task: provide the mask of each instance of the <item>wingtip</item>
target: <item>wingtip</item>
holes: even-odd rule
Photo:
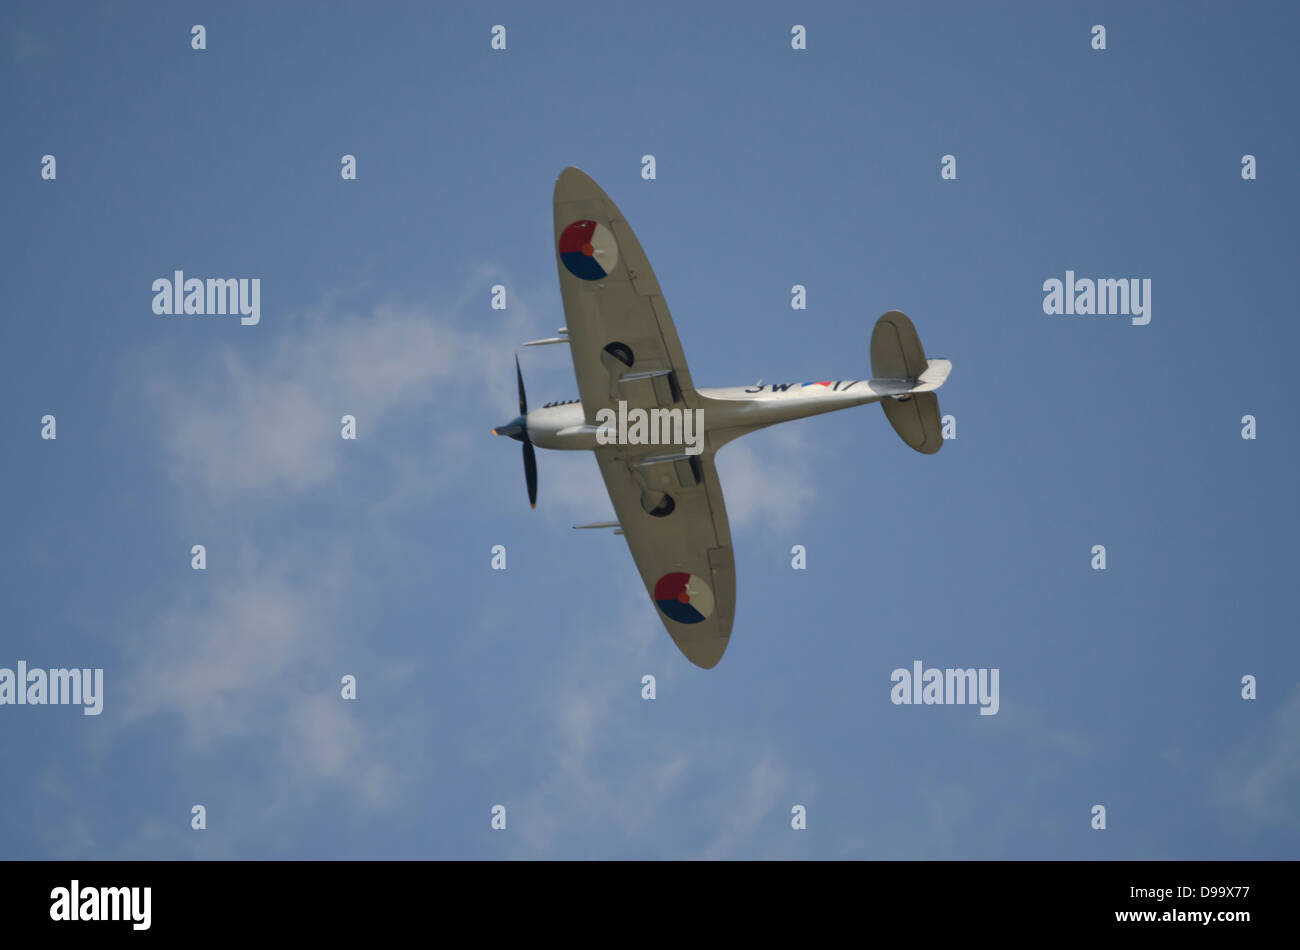
[[[556,180],[554,199],[557,205],[575,201],[598,200],[608,200],[607,196],[598,184],[584,171],[574,166],[569,166],[562,171]]]
[[[729,642],[729,636],[684,643],[677,640],[677,646],[690,662],[702,669],[711,669],[716,667],[726,652]]]

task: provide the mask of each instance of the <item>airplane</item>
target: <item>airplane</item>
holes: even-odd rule
[[[943,441],[936,391],[950,374],[951,361],[927,358],[912,321],[900,311],[889,310],[877,320],[869,342],[872,378],[696,389],[658,281],[637,238],[616,205],[587,174],[571,166],[560,174],[554,190],[554,235],[558,273],[566,321],[556,337],[526,342],[525,346],[569,344],[580,398],[529,410],[517,354],[515,360],[520,415],[492,432],[521,442],[528,498],[534,509],[538,498],[535,448],[593,451],[618,520],[574,527],[611,528],[624,536],[648,593],[674,643],[692,663],[707,670],[715,667],[728,647],[736,605],[735,561],[723,495],[714,463],[716,452],[729,441],[773,424],[879,401],[890,424],[908,446],[926,455],[939,451]],[[610,426],[611,414],[629,410],[694,410],[703,425],[702,444],[695,449],[640,442]]]

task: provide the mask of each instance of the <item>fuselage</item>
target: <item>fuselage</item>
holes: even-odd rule
[[[858,379],[795,383],[757,384],[745,387],[701,388],[686,397],[684,408],[700,411],[699,419],[705,433],[732,430],[736,434],[782,422],[874,402],[893,396],[906,396],[915,381]],[[580,400],[548,404],[526,414],[528,436],[538,447],[561,450],[593,450],[598,446],[597,426],[587,419]]]

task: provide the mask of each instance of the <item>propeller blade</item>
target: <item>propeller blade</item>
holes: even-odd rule
[[[517,376],[517,383],[519,399],[519,411],[521,416],[527,416],[527,409],[524,385],[517,355],[515,357]]]
[[[522,442],[524,468],[530,505],[535,509],[537,496],[537,469],[535,451],[527,430],[527,407],[524,383],[517,354],[515,356],[517,384],[519,400],[519,416],[509,424],[493,429],[494,434],[505,435]]]
[[[534,445],[529,441],[523,441],[523,455],[524,467],[530,504],[532,508],[536,508],[537,492],[537,471]]]

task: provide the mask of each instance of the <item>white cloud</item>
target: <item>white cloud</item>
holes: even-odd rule
[[[372,747],[376,737],[368,734],[353,714],[353,705],[341,700],[338,689],[331,692],[300,696],[290,705],[282,745],[283,761],[305,778],[312,780],[324,778],[350,785],[368,805],[389,805],[394,801],[396,776],[388,765],[372,754]]]
[[[197,488],[219,505],[257,494],[302,493],[334,478],[347,445],[340,437],[342,415],[356,416],[358,440],[374,444],[407,413],[421,424],[420,439],[402,438],[382,447],[386,458],[397,467],[410,458],[410,442],[426,445],[489,433],[479,415],[490,405],[508,412],[516,398],[508,355],[530,319],[527,308],[517,303],[486,330],[465,330],[446,317],[402,307],[381,307],[368,317],[319,315],[298,318],[263,348],[246,353],[229,346],[215,353],[195,372],[143,370],[152,404],[161,407],[164,443],[178,481]],[[151,367],[172,365],[164,360],[153,360]]]
[[[751,846],[756,839],[791,830],[788,822],[793,816],[787,809],[793,804],[788,802],[789,771],[770,754],[764,754],[748,771],[738,790],[730,788],[726,799],[715,799],[719,812],[720,832],[704,851],[705,858],[718,859],[732,857],[738,848],[746,845]],[[786,805],[785,817],[775,813],[782,805]]]
[[[250,719],[258,714],[249,694],[274,694],[288,672],[309,652],[310,643],[329,630],[328,606],[334,571],[319,565],[313,553],[301,552],[301,562],[311,569],[292,579],[283,567],[262,570],[249,555],[234,576],[212,575],[212,601],[202,606],[172,609],[160,617],[138,645],[139,659],[129,696],[128,722],[165,708],[182,712],[193,737],[199,741],[247,731]]]
[[[797,527],[802,523],[815,496],[813,463],[807,438],[796,425],[759,430],[724,446],[717,454],[717,466],[731,526],[743,529],[761,526],[780,531]]]
[[[146,628],[131,650],[135,664],[123,683],[124,725],[131,726],[162,713],[177,713],[186,725],[187,744],[192,750],[228,752],[230,743],[269,739],[274,750],[271,785],[306,787],[328,781],[349,789],[364,803],[379,806],[394,800],[393,773],[383,762],[380,737],[365,732],[342,697],[338,661],[340,639],[333,623],[341,592],[351,590],[352,571],[341,553],[294,548],[269,561],[246,550],[228,574],[215,573],[206,579],[214,591],[207,603],[171,609]],[[265,785],[267,779],[249,774],[248,782]]]
[[[696,670],[679,654],[632,573],[619,578],[605,602],[605,615],[621,617],[618,637],[575,636],[573,650],[557,666],[559,675],[537,702],[550,727],[540,733],[553,741],[542,746],[553,764],[511,810],[512,824],[525,846],[521,854],[544,856],[619,854],[624,846],[641,855],[724,857],[737,852],[770,851],[764,839],[783,830],[779,815],[772,824],[772,810],[787,805],[780,798],[788,786],[788,771],[776,755],[748,736],[728,731],[662,728],[652,707],[669,696],[715,688],[716,673]],[[719,831],[693,843],[688,838],[699,831],[698,822],[682,823],[683,807],[690,816],[712,815]],[[657,671],[658,700],[640,699],[642,674]],[[683,803],[680,797],[708,789],[699,799]]]
[[[1237,748],[1220,770],[1217,777],[1218,798],[1256,826],[1300,828],[1300,748],[1300,685],[1297,685],[1267,723]]]

